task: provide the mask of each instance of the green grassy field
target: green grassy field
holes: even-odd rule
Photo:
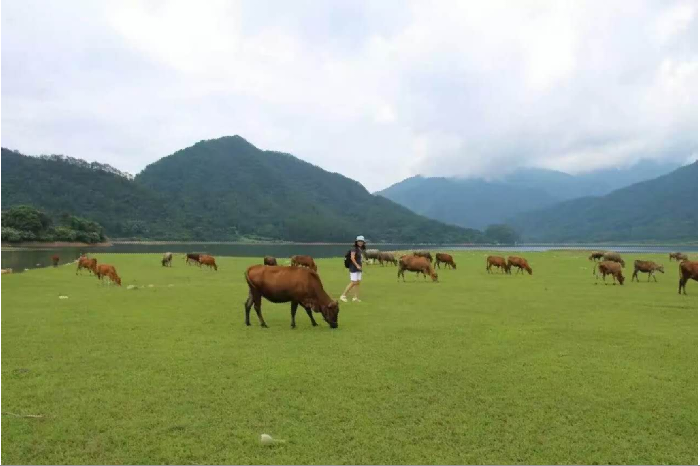
[[[407,283],[397,283],[395,267],[367,266],[362,288],[364,303],[341,304],[338,330],[331,330],[318,316],[319,327],[313,328],[303,310],[297,314],[297,330],[290,329],[289,305],[263,302],[263,313],[270,329],[259,328],[253,311],[251,328],[244,325],[243,303],[248,293],[242,271],[262,259],[218,258],[218,273],[185,265],[180,254],[171,269],[160,267],[160,255],[95,255],[100,262],[116,265],[124,287],[102,286],[91,275],[75,276],[73,265],[2,276],[2,413],[43,414],[42,419],[2,415],[2,463],[577,463],[691,464],[697,462],[698,414],[698,283],[688,282],[688,296],[677,295],[678,269],[665,255],[626,254],[625,286],[597,285],[585,253],[528,253],[534,276],[485,274],[485,252],[456,253],[457,271],[440,271],[440,282],[432,284],[407,273]],[[336,298],[349,280],[341,258],[317,261],[326,291]],[[631,283],[631,264],[634,258],[650,258],[666,265],[666,275],[658,274],[659,283]],[[287,441],[268,448],[258,442],[262,432]],[[126,290],[131,283],[145,288]]]

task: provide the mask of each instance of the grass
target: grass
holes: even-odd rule
[[[407,273],[406,283],[396,283],[396,267],[367,266],[360,304],[341,304],[338,330],[330,330],[319,316],[319,327],[312,328],[303,310],[297,314],[297,330],[289,329],[289,305],[263,302],[263,312],[270,329],[260,329],[253,311],[251,328],[244,325],[243,303],[248,293],[242,271],[262,259],[219,257],[219,273],[185,265],[180,254],[171,269],[161,268],[159,255],[97,254],[98,261],[115,265],[125,286],[100,286],[93,276],[75,276],[72,265],[8,275],[2,277],[2,413],[41,414],[43,418],[2,417],[2,463],[153,463],[260,463],[264,464],[305,463],[555,463],[688,464],[697,462],[698,416],[698,290],[696,282],[688,283],[688,296],[677,295],[678,266],[665,255],[642,255],[665,264],[668,270],[656,283],[632,283],[629,264],[625,286],[596,285],[585,252],[527,253],[534,276],[485,274],[485,252],[455,253],[458,270],[440,271],[440,283],[432,284]],[[326,290],[336,297],[349,280],[341,258],[317,261]],[[261,432],[288,442],[267,448],[258,443]],[[640,255],[625,254],[628,264]],[[128,284],[147,287],[127,291]]]

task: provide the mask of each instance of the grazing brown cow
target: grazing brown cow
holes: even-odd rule
[[[206,255],[203,254],[199,256],[199,261],[200,265],[205,265],[209,267],[209,268],[213,268],[216,271],[218,271],[218,268],[216,264],[214,256]]]
[[[397,281],[399,277],[403,277],[403,281],[405,282],[405,270],[412,271],[423,274],[426,280],[428,274],[434,283],[438,280],[438,276],[432,266],[431,262],[425,257],[406,255],[401,258],[398,265]]]
[[[597,264],[598,269],[603,276],[603,280],[605,283],[605,279],[608,274],[613,275],[613,285],[615,285],[615,279],[617,279],[621,286],[624,284],[624,277],[621,271],[621,264],[617,262],[613,261],[602,261]],[[596,280],[598,280],[598,276],[596,273]]]
[[[52,255],[51,258],[52,263],[54,267],[57,267],[59,263],[60,259],[61,258],[57,255]]]
[[[590,260],[597,261],[603,258],[604,254],[604,252],[600,251],[592,251],[588,259]]]
[[[109,278],[112,282],[117,284],[117,285],[121,286],[121,280],[117,273],[115,268],[111,265],[106,264],[102,264],[96,267],[96,276],[101,282],[105,276]]]
[[[391,263],[396,266],[398,262],[394,255],[394,254],[387,252],[380,252],[379,259],[379,260],[382,265],[383,266],[385,262],[390,263]]]
[[[526,259],[516,256],[509,256],[507,263],[509,271],[512,266],[519,268],[516,274],[519,272],[524,274],[523,270],[526,270],[531,276],[533,272]]]
[[[694,279],[697,283],[698,279],[698,261],[684,261],[679,264],[679,286],[678,293],[681,294],[681,289],[683,290],[683,294],[687,294],[686,291],[686,284],[689,279]]]
[[[674,253],[670,253],[669,256],[669,261],[674,260],[681,262],[689,259],[687,255],[680,252],[676,252]]]
[[[201,254],[197,253],[187,253],[186,256],[186,262],[189,266],[192,263],[198,264],[196,265],[201,266],[200,259]]]
[[[486,263],[486,269],[488,273],[491,273],[491,267],[494,266],[497,268],[501,268],[503,273],[510,274],[510,266],[507,262],[506,259],[500,256],[488,256]]]
[[[450,254],[442,253],[436,253],[435,260],[435,267],[439,269],[440,268],[440,264],[443,263],[453,268],[454,269],[456,269],[456,264],[453,259],[453,258]]]
[[[169,252],[165,252],[162,258],[162,266],[168,266],[172,267],[172,265],[173,253]]]
[[[413,254],[413,256],[418,257],[423,257],[427,259],[431,263],[433,262],[433,258],[430,252],[426,251],[414,251]]]
[[[616,252],[609,251],[604,253],[602,260],[607,261],[611,261],[615,262],[620,263],[623,268],[625,267],[625,261],[621,258],[620,254]]]
[[[295,255],[291,257],[291,266],[302,266],[307,267],[317,272],[317,267],[312,257],[307,255]]]
[[[291,327],[296,328],[295,318],[298,305],[302,306],[306,311],[313,326],[318,326],[311,311],[320,313],[331,328],[337,328],[339,308],[338,303],[330,298],[325,291],[318,274],[311,270],[300,267],[254,265],[248,268],[244,275],[249,287],[249,296],[245,303],[245,324],[250,327],[250,309],[254,306],[262,328],[267,326],[261,313],[261,300],[263,296],[269,301],[275,303],[291,302]]]
[[[658,271],[662,273],[665,273],[663,265],[659,265],[652,261],[648,261],[634,260],[634,270],[632,280],[637,279],[637,282],[639,282],[638,275],[639,272],[648,273],[648,282],[653,275],[656,283],[657,281],[655,276],[655,272]]]
[[[78,260],[78,266],[76,272],[77,275],[79,271],[82,273],[82,269],[86,269],[92,274],[96,273],[97,267],[97,260],[94,258],[88,258],[82,255]]]
[[[271,256],[265,256],[264,259],[264,265],[272,266],[276,266],[277,264],[276,258]]]

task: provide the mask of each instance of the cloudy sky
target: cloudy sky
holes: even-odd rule
[[[583,1],[317,1],[64,1],[4,0],[2,7],[1,145],[29,154],[56,153],[108,163],[135,174],[149,163],[200,140],[238,134],[260,148],[288,152],[326,169],[352,176],[373,192],[411,175],[495,176],[519,166],[541,166],[574,173],[630,164],[642,158],[692,160],[698,151],[698,14],[696,1]]]

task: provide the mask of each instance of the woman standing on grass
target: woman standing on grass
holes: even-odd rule
[[[362,302],[359,298],[359,289],[362,276],[362,253],[365,249],[365,240],[363,235],[357,236],[357,237],[352,249],[349,252],[349,264],[348,259],[346,255],[346,267],[348,267],[350,272],[350,283],[346,288],[340,297],[340,301],[347,302],[347,293],[354,289],[352,301],[355,302]]]

